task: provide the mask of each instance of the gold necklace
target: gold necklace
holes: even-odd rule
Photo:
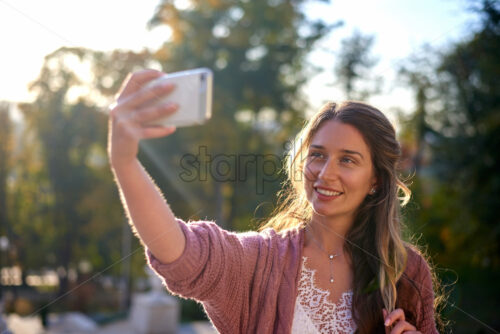
[[[330,283],[334,283],[333,272],[333,260],[340,255],[337,253],[334,254],[328,253],[316,239],[313,234],[312,231],[309,230],[309,234],[311,235],[312,239],[317,245],[323,253],[325,253],[328,257],[330,266]]]

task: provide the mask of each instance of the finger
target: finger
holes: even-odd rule
[[[398,321],[394,327],[391,331],[390,334],[397,334],[406,333],[406,331],[415,331],[416,329],[414,326],[409,323],[405,321]]]
[[[153,86],[144,88],[120,101],[120,109],[134,109],[140,106],[158,99],[168,94],[174,89],[175,85],[171,83],[163,83]]]
[[[132,118],[134,122],[141,123],[147,123],[169,115],[173,113],[178,110],[178,105],[174,103],[166,103],[150,107],[140,110],[136,111],[132,114]]]
[[[384,307],[383,310],[383,316],[384,322],[388,314],[387,310]],[[384,326],[385,330],[385,334],[390,334],[390,331],[392,329],[388,326]]]
[[[165,127],[161,126],[153,126],[149,127],[146,127],[141,129],[141,139],[147,139],[158,138],[166,136],[171,134],[176,131],[176,127],[174,126],[169,126]]]
[[[386,326],[390,326],[397,321],[405,321],[405,317],[404,312],[401,308],[398,308],[385,317],[384,325]]]
[[[122,97],[125,97],[140,90],[143,85],[150,81],[159,77],[165,73],[159,71],[150,69],[139,71],[132,73],[130,73],[124,81],[123,86],[121,87],[119,95]]]

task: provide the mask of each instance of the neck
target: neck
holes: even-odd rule
[[[309,236],[305,239],[308,245],[321,249],[329,254],[342,254],[345,241],[345,237],[352,223],[352,220],[347,220],[343,221],[341,220],[329,221],[320,216],[313,216],[307,227]]]

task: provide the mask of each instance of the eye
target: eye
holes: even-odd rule
[[[355,163],[355,161],[349,157],[342,157],[341,160],[341,162],[346,163]]]
[[[318,158],[323,158],[324,156],[323,154],[319,152],[314,151],[309,153],[309,157]]]

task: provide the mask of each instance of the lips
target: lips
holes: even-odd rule
[[[314,188],[317,193],[323,196],[334,197],[339,196],[343,194],[343,192],[337,190],[324,187],[316,186]]]

